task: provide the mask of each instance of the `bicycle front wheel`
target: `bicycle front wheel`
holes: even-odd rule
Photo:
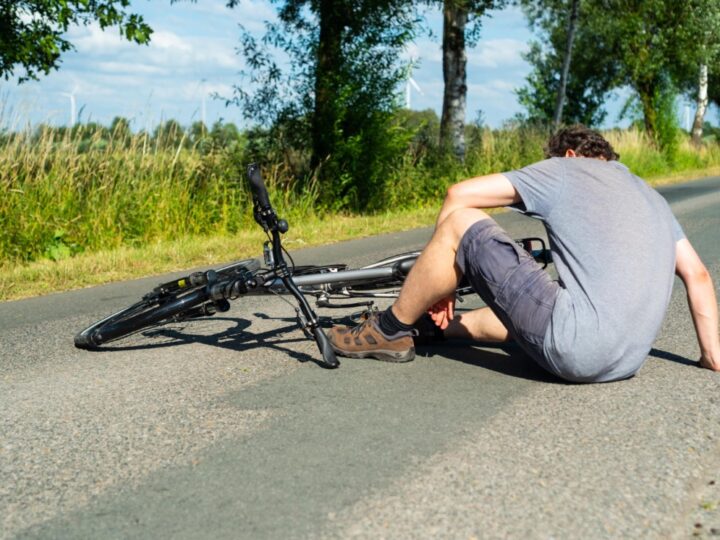
[[[78,333],[74,339],[75,346],[84,349],[95,349],[101,345],[127,336],[144,329],[174,321],[213,314],[217,311],[225,311],[230,307],[226,299],[212,299],[208,283],[232,284],[234,280],[245,280],[255,274],[260,266],[256,259],[248,259],[227,266],[216,271],[199,272],[183,278],[162,284],[144,296],[142,300],[95,323]]]
[[[95,349],[101,345],[127,336],[143,329],[167,322],[201,304],[208,300],[208,294],[204,287],[189,292],[181,296],[171,296],[165,299],[148,301],[144,300],[117,312],[102,320],[97,322],[78,333],[74,339],[75,346],[82,349]]]

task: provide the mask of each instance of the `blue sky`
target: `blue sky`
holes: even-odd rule
[[[175,118],[185,125],[204,117],[209,124],[221,118],[243,126],[248,125],[237,108],[212,98],[213,93],[229,97],[244,65],[242,58],[236,54],[239,38],[239,23],[260,37],[266,20],[274,20],[275,8],[266,0],[243,0],[234,10],[226,9],[224,0],[200,0],[196,3],[178,3],[170,6],[169,0],[133,0],[132,9],[142,14],[155,31],[150,46],[140,46],[121,40],[116,29],[101,30],[97,25],[73,28],[67,34],[78,50],[65,55],[60,70],[33,82],[20,85],[13,81],[3,84],[1,94],[5,103],[3,123],[15,128],[31,123],[68,124],[71,114],[70,94],[74,94],[81,121],[92,120],[107,124],[117,115],[130,118],[134,129],[150,129],[163,119]],[[520,110],[514,90],[523,84],[530,67],[521,56],[532,36],[519,9],[507,8],[484,19],[481,40],[468,53],[468,87],[467,120],[472,121],[482,109],[486,123],[496,128]],[[412,109],[434,109],[440,111],[443,87],[440,43],[441,21],[439,11],[428,11],[427,20],[437,37],[421,36],[405,50],[404,59],[418,58],[419,64],[412,75],[423,92],[411,91]],[[610,105],[609,124],[615,124],[618,106]]]

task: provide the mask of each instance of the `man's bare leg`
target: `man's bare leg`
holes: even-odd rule
[[[490,219],[486,213],[477,209],[462,209],[454,212],[438,225],[430,241],[416,262],[405,281],[398,298],[392,307],[392,311],[399,321],[410,325],[416,322],[426,311],[431,306],[454,292],[462,276],[460,269],[455,264],[456,254],[461,240],[467,230],[475,223],[483,219]],[[491,322],[487,314],[480,317]],[[469,322],[475,327],[472,317]]]
[[[444,331],[445,338],[454,338],[471,339],[484,342],[507,342],[510,336],[506,328],[500,320],[489,307],[485,307],[458,315],[457,314]]]

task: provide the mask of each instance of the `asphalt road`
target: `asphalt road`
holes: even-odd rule
[[[292,308],[278,298],[251,298],[238,302],[223,316],[135,336],[102,353],[74,350],[71,337],[79,328],[131,302],[162,278],[156,277],[0,305],[0,538],[657,538],[720,537],[720,376],[694,366],[698,351],[681,284],[677,282],[665,325],[644,368],[630,381],[598,385],[566,385],[546,375],[511,347],[501,350],[461,343],[423,349],[414,363],[400,365],[345,359],[338,370],[322,370],[312,361],[317,352],[295,327]],[[663,189],[685,231],[720,284],[720,177]],[[296,261],[364,263],[397,251],[422,246],[431,230],[425,229],[296,252]],[[540,233],[539,223],[510,212],[497,218],[516,237]]]

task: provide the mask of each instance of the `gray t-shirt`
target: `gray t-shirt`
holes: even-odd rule
[[[575,381],[608,381],[630,377],[641,367],[663,322],[674,280],[676,242],[685,236],[665,200],[643,181],[618,162],[579,158],[551,158],[518,170],[504,173],[523,199],[516,208],[530,216],[542,220],[546,228],[561,287],[545,337],[544,352],[549,364],[561,377]]]

